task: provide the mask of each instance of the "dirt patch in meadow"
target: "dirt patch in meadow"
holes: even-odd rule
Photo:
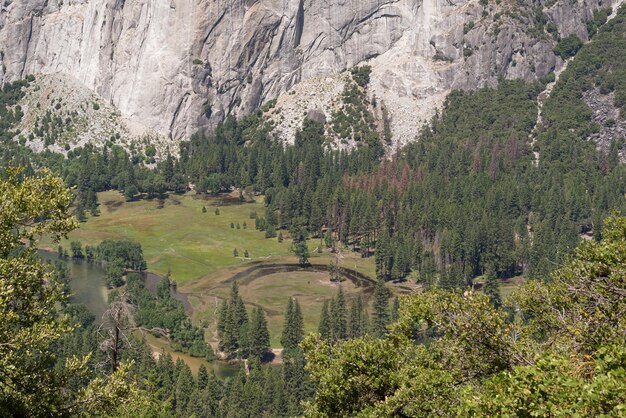
[[[116,211],[120,207],[124,204],[124,200],[111,200],[103,202],[103,204],[106,208],[108,212],[112,213]]]

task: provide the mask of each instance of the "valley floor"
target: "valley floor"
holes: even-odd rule
[[[346,248],[337,258],[317,239],[308,240],[311,267],[303,270],[297,266],[297,259],[291,252],[291,242],[285,230],[282,243],[276,238],[265,238],[265,233],[255,229],[255,220],[251,218],[252,212],[264,217],[265,210],[262,197],[251,203],[241,203],[236,195],[213,197],[200,197],[192,193],[171,196],[165,199],[143,200],[128,202],[117,191],[98,193],[100,216],[91,216],[61,244],[68,250],[70,241],[77,240],[84,245],[96,245],[105,239],[127,239],[140,242],[150,271],[162,276],[170,272],[179,292],[186,294],[192,309],[192,319],[207,330],[207,340],[216,345],[216,314],[223,298],[227,296],[232,282],[237,279],[241,294],[248,307],[261,306],[267,317],[272,347],[280,347],[280,337],[284,321],[283,313],[290,297],[297,297],[302,307],[306,331],[316,331],[323,302],[330,299],[336,294],[339,284],[331,281],[326,268],[336,258],[340,266],[363,280],[344,280],[341,284],[348,300],[360,293],[371,294],[375,272],[374,257],[364,258]],[[393,287],[393,292],[404,293],[415,287],[406,282]],[[249,257],[242,257],[247,249]],[[237,258],[233,253],[236,248],[238,252]],[[49,244],[49,249],[56,250]]]

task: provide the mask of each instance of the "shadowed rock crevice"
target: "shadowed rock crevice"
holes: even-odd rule
[[[294,44],[294,48],[299,47],[301,40],[304,27],[305,12],[304,11],[304,0],[299,0],[298,10],[296,14],[295,25]]]

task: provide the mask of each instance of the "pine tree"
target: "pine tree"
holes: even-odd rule
[[[236,337],[236,346],[245,348],[246,344],[250,340],[247,340],[248,336],[248,332],[246,328],[248,324],[248,317],[244,302],[242,298],[237,295],[237,301],[234,306],[233,313],[233,320],[234,324],[233,329],[233,333]]]
[[[250,371],[244,387],[244,401],[247,406],[247,412],[248,416],[255,417],[263,416],[263,412],[265,408],[265,404],[263,395],[263,391],[265,376],[259,359],[254,357],[248,361]]]
[[[440,288],[449,290],[456,289],[462,287],[462,280],[457,270],[451,266],[447,268],[444,266],[439,279],[438,285]]]
[[[298,258],[300,266],[305,266],[308,264],[309,256],[309,252],[307,242],[307,238],[306,229],[302,226],[294,226],[291,231],[292,241],[292,251]]]
[[[239,417],[246,416],[241,412],[245,410],[245,406],[243,402],[244,388],[244,384],[246,380],[245,371],[242,366],[237,375],[231,380],[231,383],[226,392],[226,400],[224,406],[226,410],[222,416],[231,417]]]
[[[366,332],[367,328],[366,319],[366,314],[364,308],[363,301],[361,295],[359,295],[352,302],[350,310],[348,326],[348,338],[357,338],[363,336]]]
[[[313,395],[313,389],[308,374],[305,369],[305,359],[302,351],[297,351],[288,356],[284,359],[283,372],[283,378],[287,400],[288,416],[302,416],[300,405],[302,401]]]
[[[381,337],[385,335],[387,331],[386,327],[389,323],[388,303],[389,293],[388,289],[385,286],[382,278],[379,278],[376,283],[373,296],[374,296],[372,322],[372,331],[374,336]]]
[[[198,416],[217,416],[220,401],[223,395],[222,392],[222,384],[217,378],[214,371],[211,371],[206,387],[202,393],[203,406],[206,412],[207,413]]]
[[[182,365],[177,367],[179,370],[176,380],[175,397],[175,407],[177,411],[181,412],[185,411],[192,395],[195,390],[196,386],[193,376],[190,369],[186,364],[182,363]]]
[[[285,393],[285,387],[281,369],[271,367],[266,369],[268,374],[266,381],[266,391],[265,389],[266,396],[271,394],[271,397],[265,398],[269,406],[270,416],[282,417],[287,415],[287,397]]]
[[[198,370],[197,387],[201,390],[205,389],[207,386],[209,377],[207,367],[203,364],[201,364]]]
[[[347,313],[345,297],[342,287],[340,285],[336,296],[331,303],[331,313],[332,339],[336,341],[347,338]]]
[[[329,311],[329,302],[325,299],[322,309],[318,328],[318,332],[322,338],[326,340],[330,339],[331,335],[331,321]]]
[[[249,344],[249,356],[252,358],[262,359],[264,355],[270,351],[270,337],[264,312],[259,306],[253,312],[249,328],[248,340]]]
[[[495,270],[491,264],[487,268],[485,274],[486,278],[484,287],[483,291],[489,298],[491,304],[498,308],[502,305],[502,301],[499,286],[499,282],[496,275]]]
[[[225,350],[226,341],[229,339],[227,335],[227,327],[229,322],[230,312],[229,303],[225,300],[222,304],[220,308],[217,325],[217,329],[219,341],[219,349],[223,351]]]
[[[293,299],[290,297],[288,301],[285,316],[283,331],[281,338],[281,344],[284,350],[293,349],[292,332],[293,334],[292,325],[294,306]]]
[[[237,352],[247,340],[247,327],[248,319],[245,305],[238,292],[238,283],[234,281],[231,287],[231,292],[229,300],[224,302],[220,310],[220,314],[218,320],[218,335],[220,339],[219,348],[232,356]]]
[[[304,329],[304,323],[302,311],[299,303],[298,299],[295,299],[294,310],[294,320],[295,326],[294,324],[295,334],[295,340],[297,342],[298,346],[303,339],[305,334]]]
[[[174,369],[175,367],[171,355],[167,352],[161,354],[158,360],[157,365],[157,369],[159,373],[160,379],[160,386],[165,394],[171,394],[174,389]]]
[[[285,351],[293,350],[298,348],[298,346],[302,339],[304,334],[302,313],[298,301],[290,298],[287,307],[285,317],[285,322],[281,339],[281,343]]]

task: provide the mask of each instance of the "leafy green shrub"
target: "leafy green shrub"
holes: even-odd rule
[[[570,35],[560,41],[554,50],[555,54],[559,56],[563,59],[567,59],[576,55],[583,45],[582,40],[576,35]]]
[[[592,19],[587,23],[587,31],[590,38],[592,38],[597,32],[599,28],[607,22],[608,18],[612,11],[610,7],[606,8],[600,9],[595,12]]]
[[[356,67],[351,70],[351,74],[353,79],[360,87],[365,88],[369,84],[370,80],[371,71],[371,66],[367,66]]]

